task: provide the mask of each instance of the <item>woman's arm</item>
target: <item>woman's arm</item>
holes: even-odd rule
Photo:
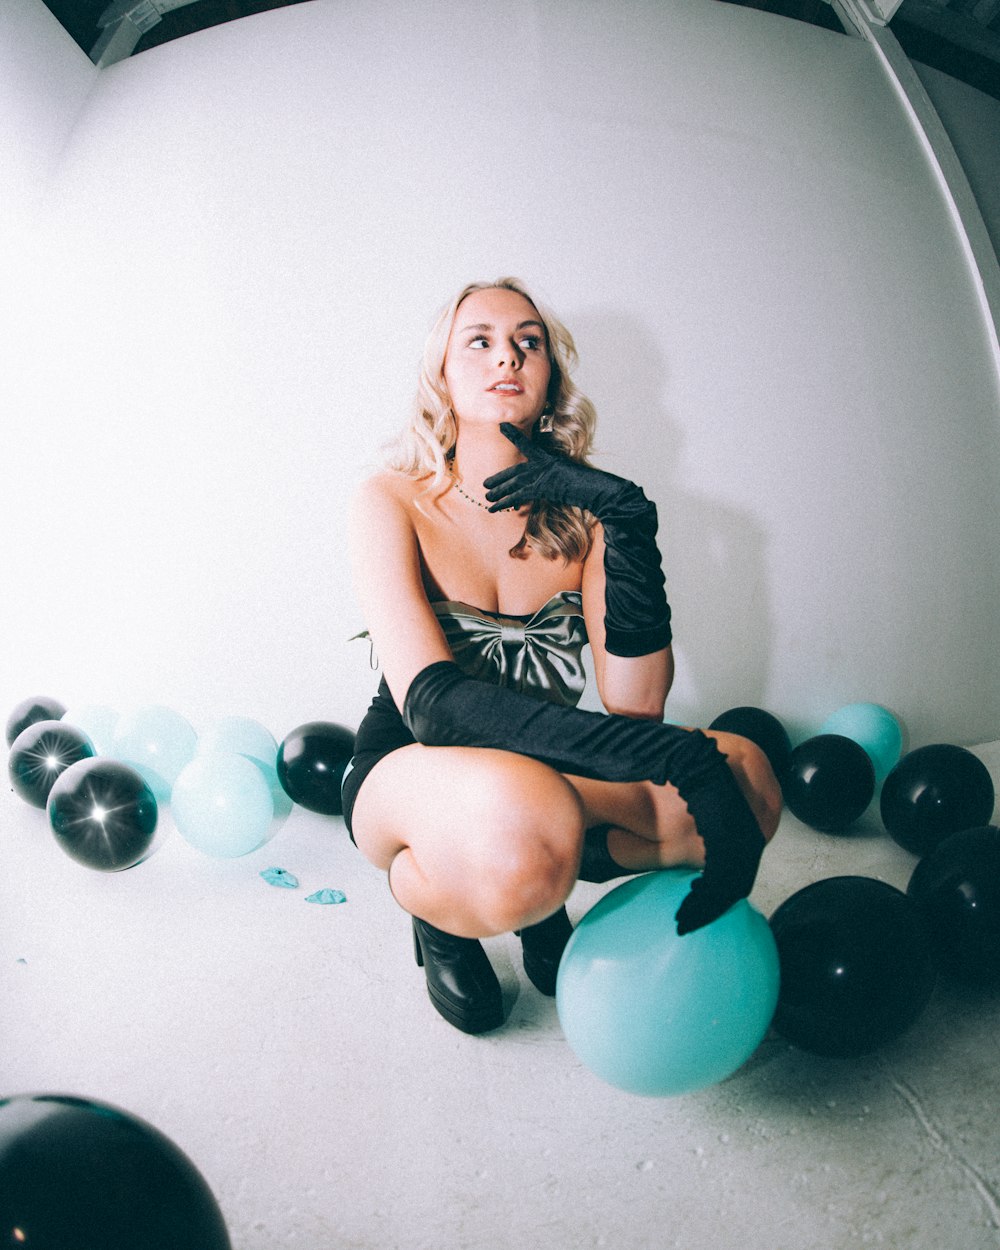
[[[529,437],[512,425],[503,422],[499,429],[521,454],[523,460],[484,480],[491,511],[540,500],[585,509],[601,524],[597,543],[587,558],[584,584],[587,627],[597,661],[598,688],[607,709],[631,716],[661,720],[664,701],[672,679],[670,612],[657,542],[657,508],[635,483],[572,459]]]
[[[765,842],[762,830],[722,753],[712,739],[701,733],[647,720],[562,706],[466,677],[453,661],[438,661],[416,674],[409,686],[401,713],[415,740],[430,747],[457,746],[507,750],[538,759],[565,774],[614,781],[671,782],[690,811],[705,846],[706,865],[676,914],[678,932],[683,934],[710,922],[751,891]]]
[[[662,720],[666,698],[673,681],[674,667],[672,648],[668,645],[649,654],[632,657],[608,653],[605,644],[605,545],[602,525],[596,524],[594,542],[584,566],[582,587],[584,614],[593,655],[597,687],[604,707],[610,712],[643,719]]]
[[[401,708],[413,677],[430,664],[453,657],[436,616],[430,606],[422,583],[418,542],[405,500],[394,474],[381,473],[363,483],[353,501],[350,522],[350,550],[354,589],[383,673],[396,704]]]

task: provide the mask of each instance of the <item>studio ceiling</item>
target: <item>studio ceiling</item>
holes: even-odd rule
[[[48,8],[95,63],[105,65],[212,26],[309,0],[57,0],[44,0]],[[902,0],[888,24],[908,56],[1000,99],[1000,0]],[[730,0],[835,30],[842,29],[831,5],[824,0]]]

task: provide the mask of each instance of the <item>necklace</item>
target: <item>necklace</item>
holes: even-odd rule
[[[450,473],[452,484],[460,495],[470,503],[483,510],[490,511],[489,505],[475,498],[464,491],[454,473],[454,466],[452,462]],[[503,512],[511,510],[508,508],[498,509]]]

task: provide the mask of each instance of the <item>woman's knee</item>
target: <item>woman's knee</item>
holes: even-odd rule
[[[575,790],[559,773],[536,761],[504,751],[414,747],[397,752],[373,771],[359,797],[354,823],[358,843],[372,861],[392,871],[392,885],[400,902],[442,925],[460,925],[462,935],[501,933],[545,917],[562,903],[576,881],[584,825],[583,806]]]
[[[480,910],[497,933],[545,918],[563,902],[576,882],[584,827],[583,807],[575,790],[562,776],[540,765],[535,769],[523,770],[495,786],[480,811],[481,829],[476,841],[476,867],[474,891],[478,897]]]

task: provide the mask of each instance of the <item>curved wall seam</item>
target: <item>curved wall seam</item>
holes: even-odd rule
[[[1000,265],[977,200],[949,135],[919,76],[894,35],[886,26],[873,20],[862,0],[830,0],[844,24],[855,29],[874,48],[877,58],[899,99],[923,147],[942,192],[968,266],[983,317],[992,358],[995,384],[1000,396]]]

